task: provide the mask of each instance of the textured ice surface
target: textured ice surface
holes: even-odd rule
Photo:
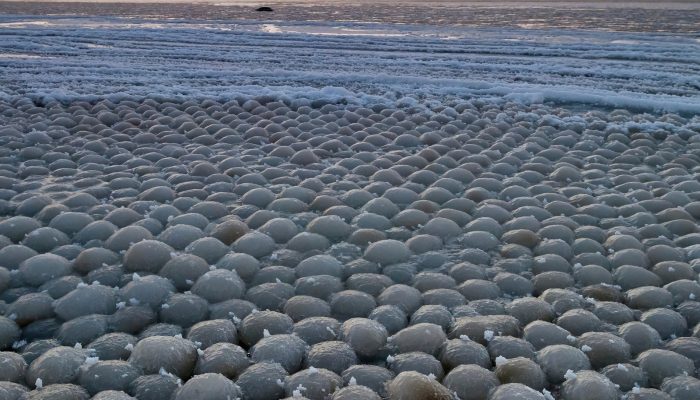
[[[244,20],[232,22],[103,18],[32,17],[0,16],[0,29],[3,33],[0,54],[12,55],[1,59],[0,70],[7,82],[0,95],[26,94],[43,98],[69,99],[108,96],[114,99],[148,95],[169,98],[231,97],[239,93],[251,95],[280,94],[290,97],[319,97],[361,102],[394,101],[407,105],[419,104],[425,99],[472,95],[503,97],[519,102],[546,102],[692,113],[700,112],[698,85],[700,59],[697,40],[689,35],[678,35],[536,29],[485,29],[415,25],[392,25],[332,22],[277,23],[277,29],[270,34],[267,24]],[[667,129],[667,125],[661,121],[648,123],[648,128]],[[360,29],[362,34],[344,35],[345,30]]]
[[[150,400],[154,393],[190,399],[195,393],[263,400],[294,396],[318,399],[365,396],[401,399],[493,399],[608,398],[663,390],[676,393],[695,385],[700,317],[697,276],[700,240],[700,157],[697,41],[686,35],[332,23],[281,23],[0,16],[0,61],[0,319],[1,381],[0,389],[50,396],[131,396]]]

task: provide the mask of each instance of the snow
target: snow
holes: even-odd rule
[[[23,347],[27,344],[27,341],[23,339],[22,340],[16,341],[12,344],[12,349],[15,350],[19,349]]]
[[[84,364],[88,366],[90,366],[96,364],[98,361],[99,363],[99,357],[86,357]]]
[[[591,347],[587,345],[584,345],[581,347],[581,351],[585,353],[588,352],[592,351],[592,348]]]
[[[35,385],[37,389],[42,389],[43,387],[43,382],[41,378],[37,378],[35,382]]]
[[[564,377],[566,380],[571,380],[576,378],[577,376],[572,370],[568,369],[565,374]]]
[[[294,391],[293,389],[293,397],[303,397],[302,392],[307,390],[308,389],[301,384],[300,383]]]
[[[503,364],[507,361],[507,358],[499,355],[495,360],[495,363],[497,367]]]
[[[551,392],[546,389],[543,389],[542,392],[545,398],[545,400],[555,400],[554,396],[551,393]]]
[[[700,113],[700,44],[691,34],[674,34],[505,28],[497,29],[450,26],[373,24],[358,22],[274,22],[275,34],[257,21],[143,20],[137,18],[42,16],[0,16],[0,29],[4,29],[0,53],[13,56],[0,58],[0,74],[13,85],[4,85],[0,91],[0,99],[24,95],[43,100],[138,99],[149,95],[156,99],[201,98],[231,99],[239,95],[276,95],[292,100],[301,98],[356,103],[392,103],[403,107],[424,106],[455,97],[476,96],[525,103],[552,103],[655,112]]]
[[[492,340],[494,338],[495,334],[495,332],[491,330],[485,330],[483,336],[484,338],[487,342]]]

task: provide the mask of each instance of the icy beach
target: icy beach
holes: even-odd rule
[[[698,400],[700,356],[700,45],[694,5],[623,7],[611,3],[605,19],[598,8],[565,6],[556,21],[543,21],[538,8],[524,9],[509,27],[503,11],[489,20],[483,7],[467,11],[453,4],[425,7],[409,4],[393,17],[373,4],[356,16],[350,6],[273,4],[276,12],[262,19],[242,5],[73,5],[0,3],[0,400],[188,400],[192,399],[427,400]]]

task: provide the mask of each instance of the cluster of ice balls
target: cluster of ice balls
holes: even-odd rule
[[[23,97],[0,103],[0,324],[0,399],[281,399],[532,399],[695,399],[700,390],[696,369],[700,362],[700,286],[697,282],[700,236],[696,219],[700,216],[700,139],[697,117],[636,115],[623,110],[575,114],[565,109],[470,100],[425,110],[370,107],[268,98],[210,101],[33,102]]]

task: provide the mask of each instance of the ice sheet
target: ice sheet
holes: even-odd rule
[[[67,99],[110,96],[123,97],[154,95],[165,97],[231,97],[237,94],[281,93],[288,96],[319,96],[358,102],[409,99],[422,102],[453,97],[490,96],[523,102],[548,102],[629,108],[637,110],[700,113],[700,43],[692,35],[540,29],[531,30],[340,22],[291,22],[163,20],[104,17],[5,17],[0,17],[0,89],[3,96],[26,95]]]

